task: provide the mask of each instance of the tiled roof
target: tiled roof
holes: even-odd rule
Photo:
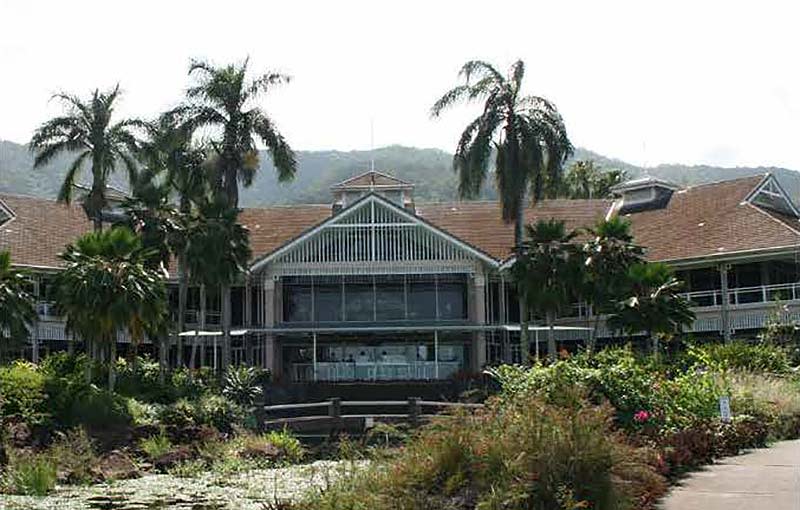
[[[57,255],[64,250],[65,246],[84,233],[92,230],[92,225],[79,204],[65,205],[51,200],[22,196],[0,194],[0,198],[15,215],[12,220],[0,225],[0,251],[11,251],[12,263],[22,265],[50,267],[58,267],[62,264]]]
[[[649,249],[648,256],[651,260],[672,260],[714,256],[734,252],[800,245],[800,223],[795,219],[751,205],[742,201],[762,180],[762,176],[752,177],[692,187],[674,193],[669,203],[664,209],[639,212],[629,215],[637,242]],[[14,263],[35,266],[58,267],[60,262],[57,256],[65,245],[92,228],[79,204],[68,206],[44,199],[0,194],[0,199],[16,214],[13,219],[0,226],[0,250],[10,249]],[[513,225],[502,222],[500,206],[495,202],[457,202],[418,205],[416,212],[420,217],[498,260],[508,258],[513,244]],[[261,258],[330,217],[332,209],[328,204],[243,209],[239,220],[250,230],[253,258]],[[612,204],[607,200],[545,200],[526,211],[526,222],[552,218],[565,219],[568,228],[589,227],[604,217]]]
[[[745,197],[764,179],[763,175],[695,186],[675,192],[664,209],[644,211],[627,215],[631,220],[633,233],[638,244],[648,248],[648,258],[652,260],[670,260],[708,257],[737,252],[800,245],[800,223],[796,220],[744,202]]]
[[[498,202],[457,202],[437,204],[421,204],[417,206],[416,213],[436,226],[480,249],[498,260],[503,260],[511,255],[514,242],[514,223],[507,224],[502,219],[501,207]],[[526,210],[525,218],[528,223],[555,218],[564,220],[568,229],[574,229],[592,226],[605,215],[611,205],[610,200],[567,200],[560,199],[542,201]]]

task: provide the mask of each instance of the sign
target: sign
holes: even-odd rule
[[[374,427],[374,418],[370,416],[364,418],[364,429],[369,429]]]
[[[721,420],[726,423],[731,421],[732,416],[731,414],[730,401],[730,397],[726,396],[721,396],[719,399],[719,405]]]

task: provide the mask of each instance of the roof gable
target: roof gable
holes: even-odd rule
[[[331,186],[331,189],[337,190],[346,189],[385,188],[395,188],[399,189],[408,188],[413,188],[413,184],[381,172],[371,170]]]
[[[745,200],[753,205],[796,218],[800,217],[796,207],[777,179],[773,175],[767,174],[760,184],[749,194]]]
[[[14,213],[12,209],[0,199],[0,226],[1,226],[10,221],[14,217]]]
[[[374,193],[370,193],[353,204],[314,226],[253,263],[250,270],[259,270],[271,263],[304,264],[331,264],[377,262],[400,262],[444,260],[477,260],[493,266],[497,265],[496,260],[486,253],[432,224],[421,217]]]

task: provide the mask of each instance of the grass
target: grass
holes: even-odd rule
[[[41,454],[23,454],[12,459],[4,478],[5,491],[16,494],[36,496],[44,496],[54,489],[57,481],[57,464],[49,455]]]
[[[139,447],[150,459],[155,459],[169,452],[172,448],[172,444],[168,436],[162,431],[157,435],[140,440]]]

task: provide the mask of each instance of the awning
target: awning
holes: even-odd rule
[[[499,331],[519,332],[521,328],[519,324],[500,324],[486,325],[464,324],[455,325],[439,324],[430,324],[426,325],[385,325],[365,326],[309,326],[262,328],[251,328],[243,330],[231,330],[231,336],[240,336],[251,333],[274,334],[315,334],[352,333],[392,333],[415,332],[476,332]],[[554,331],[591,331],[592,327],[554,326]],[[529,325],[528,330],[533,332],[550,330],[549,326]],[[218,331],[200,331],[196,336],[219,336],[223,334]],[[180,336],[195,336],[195,331],[180,332]]]

